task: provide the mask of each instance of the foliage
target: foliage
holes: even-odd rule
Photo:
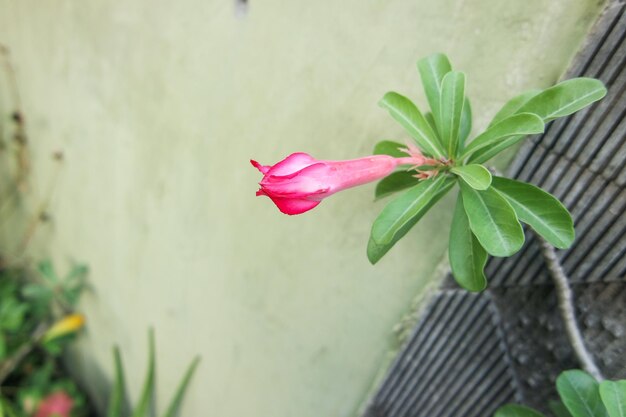
[[[466,141],[471,130],[471,108],[465,93],[465,74],[453,70],[447,57],[441,54],[436,54],[418,61],[418,67],[431,112],[423,114],[409,99],[395,92],[386,93],[380,103],[409,134],[425,156],[438,160],[435,166],[419,167],[419,175],[409,172],[397,172],[379,182],[375,197],[381,198],[402,190],[407,190],[387,205],[373,223],[367,251],[369,261],[376,263],[410,230],[431,207],[458,183],[460,187],[450,233],[449,256],[453,274],[460,285],[471,291],[481,291],[488,284],[483,270],[488,255],[503,257],[514,255],[524,244],[524,233],[520,222],[528,225],[556,248],[568,248],[574,240],[573,220],[567,209],[552,195],[532,185],[492,174],[483,164],[503,150],[517,143],[527,135],[543,133],[546,123],[557,118],[567,116],[604,97],[607,91],[600,81],[588,78],[569,79],[542,91],[530,91],[513,98],[498,112],[486,130],[470,141]],[[398,157],[403,144],[385,140],[375,147],[374,153]]]
[[[149,339],[148,369],[144,382],[141,396],[137,405],[132,413],[127,411],[126,400],[124,371],[120,352],[118,346],[114,347],[113,353],[115,368],[115,381],[109,399],[106,417],[121,417],[129,415],[133,417],[143,417],[149,414],[154,402],[155,392],[155,368],[156,364],[154,335],[152,330],[149,331]],[[196,369],[200,360],[197,356],[188,367],[176,391],[163,416],[164,417],[173,417],[177,416],[187,388]]]
[[[556,384],[561,401],[551,403],[550,408],[557,417],[626,417],[626,380],[614,381],[604,381],[599,383],[590,375],[580,370],[570,370],[562,373],[558,378]],[[543,417],[542,413],[526,407],[514,404],[507,404],[497,410],[494,417]]]
[[[83,265],[75,265],[63,278],[57,274],[51,262],[45,261],[39,264],[36,272],[20,267],[8,267],[0,271],[0,406],[6,416],[32,416],[49,395],[61,393],[71,399],[72,409],[72,416],[85,415],[86,405],[85,397],[74,382],[66,376],[59,358],[65,347],[74,339],[76,332],[82,328],[85,318],[73,311],[86,284],[87,268]]]

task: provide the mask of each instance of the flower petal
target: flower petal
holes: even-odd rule
[[[305,153],[294,153],[290,155],[283,160],[272,166],[270,170],[267,173],[271,175],[279,176],[292,174],[318,162],[318,161],[309,155]]]
[[[263,179],[260,184],[263,190],[266,194],[278,197],[295,198],[306,198],[310,196],[327,193],[330,189],[332,184],[328,180],[332,173],[328,165],[323,163],[316,163],[301,170],[288,175],[280,176],[268,174]]]
[[[250,162],[254,167],[258,169],[261,173],[266,174],[271,168],[271,166],[266,166],[262,165],[256,161],[251,159]]]
[[[316,207],[321,201],[313,201],[304,199],[276,197],[268,195],[274,203],[282,213],[290,215],[294,215],[301,214],[310,210]]]

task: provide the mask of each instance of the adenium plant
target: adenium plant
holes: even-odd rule
[[[395,92],[387,92],[379,103],[406,130],[413,142],[408,145],[391,141],[382,141],[375,146],[373,156],[347,161],[319,161],[304,153],[294,153],[273,166],[264,166],[254,161],[250,161],[264,175],[257,195],[269,196],[282,212],[290,215],[303,213],[317,206],[322,199],[344,189],[379,180],[374,193],[378,199],[402,191],[400,195],[386,205],[373,224],[366,253],[371,263],[376,263],[423,217],[426,212],[457,185],[459,189],[451,226],[448,252],[452,273],[461,286],[471,291],[480,291],[487,286],[484,270],[488,255],[501,257],[511,256],[521,248],[525,238],[521,223],[527,224],[552,245],[565,250],[574,242],[574,230],[571,215],[559,200],[534,185],[492,174],[484,165],[491,158],[529,135],[543,133],[546,124],[557,118],[567,116],[606,96],[606,89],[600,80],[586,78],[578,78],[567,80],[545,90],[528,91],[509,100],[495,116],[486,129],[469,141],[472,124],[471,104],[465,94],[465,73],[453,71],[447,56],[435,54],[418,61],[417,65],[431,112],[422,113],[411,100]]]

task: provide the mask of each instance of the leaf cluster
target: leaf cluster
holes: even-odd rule
[[[626,417],[626,380],[614,381],[604,381],[599,383],[590,375],[580,370],[570,370],[562,373],[558,378],[556,384],[561,401],[550,402],[550,408],[556,417]],[[496,411],[493,417],[545,417],[542,413],[527,407],[515,404],[507,404]]]
[[[116,345],[113,350],[115,369],[115,378],[113,387],[110,394],[106,417],[123,417],[127,416],[136,417],[144,417],[154,415],[155,388],[156,383],[155,370],[156,364],[154,334],[152,328],[149,332],[149,343],[148,366],[139,401],[131,414],[128,409],[124,371],[120,350]],[[188,367],[176,391],[163,416],[164,417],[173,417],[177,416],[187,388],[200,361],[200,357],[195,357]]]
[[[398,171],[380,181],[376,188],[376,198],[382,198],[403,190],[403,193],[386,205],[373,224],[367,250],[369,262],[376,263],[446,194],[457,184],[460,190],[456,202],[449,239],[449,258],[453,274],[460,285],[471,291],[481,291],[488,284],[483,270],[489,255],[500,257],[511,256],[522,247],[525,239],[521,223],[525,223],[558,249],[568,248],[574,242],[574,229],[571,215],[558,199],[534,185],[494,175],[483,164],[502,151],[516,144],[526,136],[544,132],[545,124],[557,118],[567,116],[606,96],[606,88],[598,79],[578,78],[567,80],[547,89],[526,92],[508,101],[494,117],[487,129],[469,140],[472,127],[472,112],[470,102],[466,95],[466,77],[464,73],[453,70],[447,57],[440,53],[420,60],[417,65],[431,112],[424,113],[409,99],[395,92],[388,92],[379,103],[406,131],[424,155],[437,161],[436,165],[416,167],[420,171],[429,173],[427,180],[417,176],[415,171]],[[375,146],[374,153],[397,157],[406,156],[399,150],[405,146],[393,141],[382,141]]]

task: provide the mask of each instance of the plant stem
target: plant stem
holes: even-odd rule
[[[575,315],[574,304],[574,296],[567,277],[557,256],[555,248],[540,236],[536,235],[538,239],[544,259],[555,284],[556,291],[560,313],[565,324],[566,332],[575,354],[584,370],[590,374],[600,382],[604,379],[591,354],[586,347]]]
[[[13,371],[20,363],[32,350],[39,342],[48,329],[48,325],[41,323],[33,332],[28,342],[24,343],[15,353],[0,364],[0,385]]]

